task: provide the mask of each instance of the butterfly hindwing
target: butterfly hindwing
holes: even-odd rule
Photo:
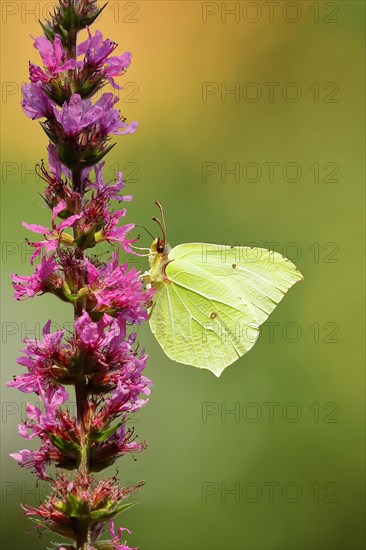
[[[154,334],[167,355],[173,360],[201,368],[211,369],[218,377],[225,368],[236,360],[252,347],[257,337],[258,330],[247,325],[248,337],[246,341],[237,334],[238,327],[248,320],[240,309],[222,302],[220,299],[208,298],[200,294],[200,287],[195,291],[191,290],[179,283],[173,282],[161,286],[155,296],[157,308],[152,308],[150,319],[150,325]]]

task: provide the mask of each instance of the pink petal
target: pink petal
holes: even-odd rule
[[[37,233],[45,235],[45,234],[49,233],[49,229],[43,226],[35,224],[29,224],[25,222],[22,222],[22,225],[29,230],[34,232]]]
[[[54,223],[59,213],[66,209],[66,202],[63,200],[61,200],[56,207],[53,208],[52,213],[52,227],[55,228],[55,223]]]
[[[58,227],[59,230],[63,230],[64,229],[72,226],[79,220],[83,217],[83,213],[75,215],[69,217],[61,223]]]

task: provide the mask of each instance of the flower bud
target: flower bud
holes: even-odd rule
[[[74,238],[71,235],[64,232],[62,232],[59,239],[60,243],[67,244],[65,245],[70,245],[74,242]]]
[[[45,35],[49,40],[53,41],[57,33],[60,36],[64,44],[67,45],[69,40],[69,35],[73,33],[78,32],[83,29],[92,24],[108,4],[104,4],[101,8],[97,8],[97,0],[79,0],[77,3],[72,0],[60,0],[49,20],[44,25],[41,21],[40,23]]]

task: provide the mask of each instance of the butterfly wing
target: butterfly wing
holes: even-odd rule
[[[170,282],[160,285],[154,298],[150,316],[150,327],[166,354],[173,360],[201,368],[210,369],[217,377],[229,365],[250,350],[258,337],[259,327],[268,317],[290,287],[296,282],[302,279],[302,275],[291,262],[279,254],[261,248],[239,247],[229,247],[200,243],[192,243],[176,246],[169,254],[170,262],[166,268],[166,274]]]

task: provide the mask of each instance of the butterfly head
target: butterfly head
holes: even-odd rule
[[[153,242],[151,246],[151,254],[157,254],[166,256],[170,253],[171,248],[167,240],[167,235],[165,219],[163,209],[159,202],[155,201],[155,203],[158,207],[160,211],[161,219],[154,217],[151,219],[158,224],[162,232],[162,238],[157,237]]]
[[[171,247],[167,240],[165,220],[162,205],[158,202],[156,202],[161,214],[161,219],[154,217],[152,218],[159,226],[162,232],[162,238],[158,237],[154,240],[150,248],[150,255],[149,259],[150,265],[150,277],[151,281],[157,283],[162,282],[166,282],[167,278],[165,272],[166,267],[170,261],[168,257],[171,250]]]
[[[165,255],[167,256],[171,250],[171,246],[166,242],[158,237],[153,242],[150,249],[152,255],[153,254],[158,254]]]

